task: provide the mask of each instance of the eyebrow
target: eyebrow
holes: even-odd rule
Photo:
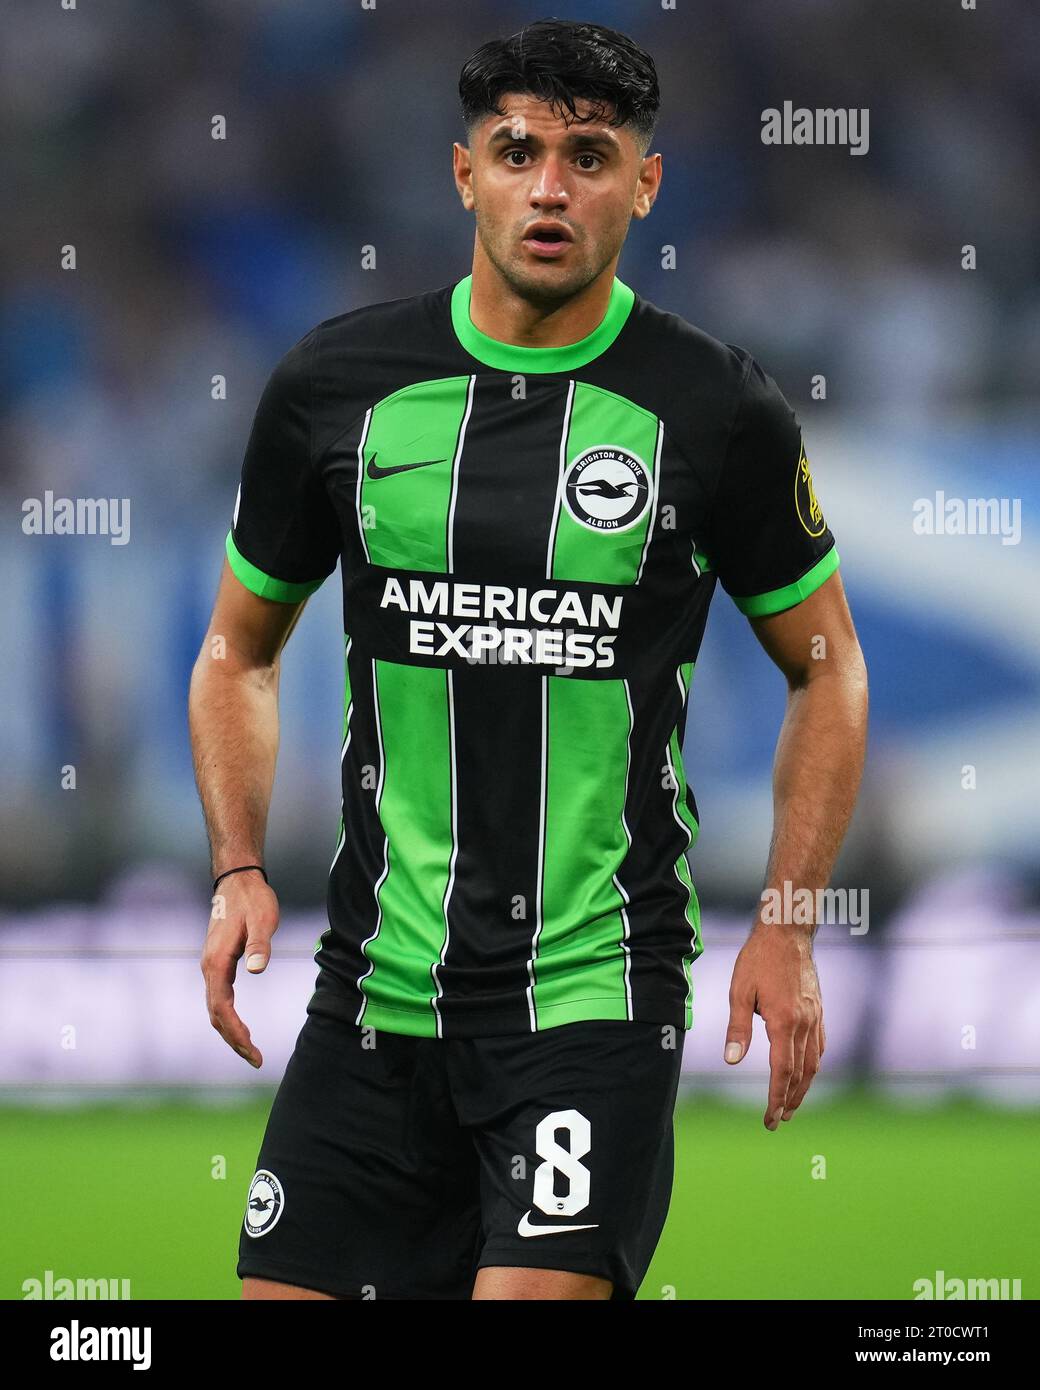
[[[577,148],[594,146],[607,147],[615,149],[619,148],[619,143],[614,135],[603,132],[571,131],[564,138],[564,143]],[[526,144],[534,148],[541,148],[544,142],[536,135],[520,136],[513,134],[512,125],[498,128],[489,138],[487,145],[491,146],[506,143],[513,144],[517,143]]]

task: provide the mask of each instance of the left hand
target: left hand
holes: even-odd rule
[[[746,1055],[751,1042],[753,1014],[758,1013],[764,1020],[770,1045],[770,1079],[768,1101],[763,1121],[767,1129],[776,1130],[781,1118],[788,1121],[800,1104],[818,1070],[825,1046],[822,999],[812,949],[812,941],[807,931],[790,925],[757,924],[735,961],[729,995],[730,1011],[725,1060],[734,1065]]]

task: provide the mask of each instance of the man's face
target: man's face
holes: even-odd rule
[[[660,155],[642,157],[631,130],[609,126],[604,119],[589,123],[568,122],[568,112],[554,116],[548,103],[523,93],[506,93],[499,103],[506,115],[490,115],[471,132],[470,149],[454,144],[455,179],[465,207],[475,210],[478,237],[484,254],[513,289],[525,299],[550,306],[570,298],[602,273],[618,257],[632,217],[646,217],[656,195],[661,173]],[[553,224],[563,236],[558,240],[537,230],[537,223]],[[577,101],[578,115],[585,117],[594,103]]]

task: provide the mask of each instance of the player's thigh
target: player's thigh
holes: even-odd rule
[[[673,1176],[673,1118],[684,1034],[656,1024],[606,1020],[572,1023],[534,1034],[453,1042],[449,1065],[453,1094],[461,1119],[471,1128],[481,1161],[482,1209],[486,1237],[479,1259],[479,1268],[558,1271],[608,1281],[613,1299],[633,1298],[656,1247],[668,1209]]]
[[[473,1300],[537,1300],[578,1301],[611,1300],[613,1287],[611,1282],[599,1277],[552,1269],[485,1266],[479,1269],[474,1285]]]
[[[273,1105],[248,1195],[240,1239],[238,1274],[346,1298],[469,1298],[479,1237],[479,1171],[472,1143],[459,1127],[448,1089],[440,1040],[376,1032],[342,1020],[311,1014],[303,1027]]]
[[[242,1300],[247,1301],[322,1300],[334,1300],[337,1296],[300,1286],[253,1276],[246,1276],[242,1281]]]

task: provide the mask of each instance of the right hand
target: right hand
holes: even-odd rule
[[[249,973],[262,973],[270,959],[271,939],[279,924],[279,905],[276,895],[260,874],[251,872],[231,875],[218,886],[217,898],[223,898],[224,916],[212,915],[200,963],[205,982],[208,1013],[213,1026],[230,1046],[258,1070],[262,1064],[262,1055],[251,1040],[249,1031],[235,1009],[233,988],[238,960],[244,955]]]

